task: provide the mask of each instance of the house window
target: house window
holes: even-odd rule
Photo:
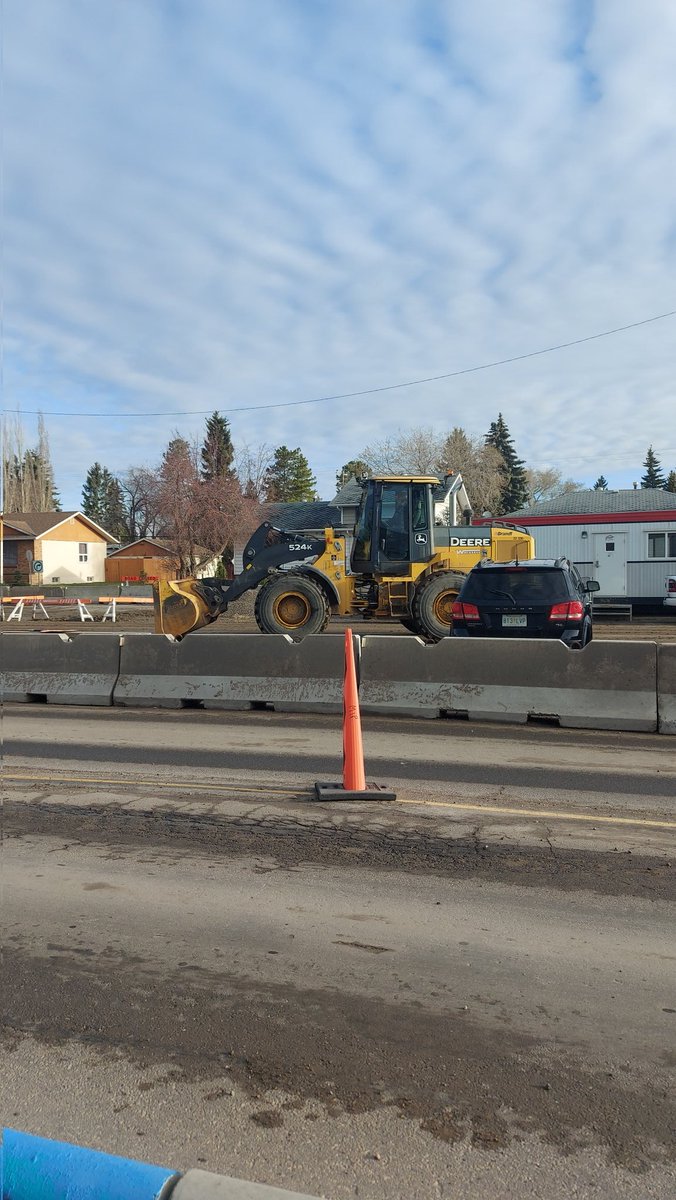
[[[676,531],[667,531],[665,532],[648,534],[648,558],[676,558]]]
[[[88,543],[78,543],[79,563],[86,563],[88,560]]]
[[[18,567],[18,543],[15,541],[3,541],[3,555],[4,565],[7,567]]]

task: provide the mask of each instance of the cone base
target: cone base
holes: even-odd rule
[[[315,782],[314,787],[316,800],[329,800],[340,801],[344,800],[391,801],[396,800],[396,793],[373,782],[368,782],[365,790],[346,790],[341,783],[325,782]]]

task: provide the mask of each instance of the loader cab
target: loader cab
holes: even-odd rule
[[[393,477],[386,480],[368,479],[363,485],[362,497],[358,513],[351,557],[351,570],[356,574],[400,575],[408,573],[411,564],[431,560],[433,556],[431,483],[435,481]]]

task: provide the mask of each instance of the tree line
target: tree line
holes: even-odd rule
[[[528,468],[518,454],[504,417],[500,412],[483,437],[473,435],[457,425],[444,435],[431,427],[415,427],[389,436],[364,448],[358,459],[349,461],[336,475],[339,488],[352,475],[389,474],[416,474],[441,475],[450,470],[461,472],[475,512],[504,515],[560,493],[579,489],[584,485],[566,477],[554,468]]]
[[[168,542],[180,573],[191,576],[216,555],[225,563],[232,559],[235,541],[248,536],[263,518],[261,504],[268,502],[309,501],[317,498],[315,477],[301,448],[244,447],[236,453],[227,418],[215,411],[207,420],[203,442],[191,442],[176,432],[166,447],[158,464],[152,467],[136,467],[116,476],[97,461],[88,471],[82,494],[82,512],[125,544],[147,538]]]
[[[349,461],[336,474],[336,484],[339,489],[351,478],[383,474],[423,474],[440,475],[449,470],[460,470],[475,511],[502,517],[559,495],[585,489],[585,483],[567,478],[556,468],[530,468],[518,455],[503,415],[499,413],[483,437],[471,435],[458,425],[442,436],[433,427],[414,427],[391,435],[364,448],[358,457]],[[641,488],[657,488],[676,493],[676,470],[672,469],[665,475],[651,445],[643,464],[645,471],[640,484]],[[600,475],[593,486],[593,490],[609,490],[609,484],[604,475]]]
[[[191,575],[213,556],[231,557],[233,542],[247,535],[261,521],[263,503],[317,500],[316,479],[301,448],[262,446],[234,448],[227,417],[216,411],[206,420],[203,441],[190,442],[176,431],[156,464],[131,468],[117,475],[97,461],[89,468],[82,491],[82,512],[124,544],[147,538],[170,541],[180,572]],[[336,485],[338,489],[354,476],[397,474],[443,475],[448,469],[461,471],[475,511],[500,517],[562,493],[579,490],[585,486],[553,468],[530,469],[520,457],[501,412],[483,437],[473,436],[458,425],[442,435],[432,428],[413,427],[372,443],[337,471]],[[44,418],[39,416],[36,446],[28,447],[18,418],[3,425],[3,509],[5,513],[60,511]],[[676,469],[665,473],[651,444],[645,456],[641,487],[676,491]],[[601,474],[593,485],[595,490],[608,490],[608,480]]]
[[[82,490],[81,511],[124,545],[147,537],[168,543],[180,574],[191,575],[213,557],[229,560],[235,540],[247,536],[262,519],[261,504],[268,502],[309,501],[317,498],[316,480],[301,449],[282,446],[234,447],[227,418],[215,411],[207,420],[203,441],[190,442],[176,430],[156,465],[134,467],[117,474],[98,461],[89,468]],[[18,514],[62,510],[54,484],[54,474],[44,419],[39,416],[37,445],[28,448],[20,420],[3,423],[3,512]]]

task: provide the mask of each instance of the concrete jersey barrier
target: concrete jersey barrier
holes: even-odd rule
[[[663,644],[658,647],[657,668],[657,684],[658,728],[660,733],[676,735],[676,644],[670,645]]]
[[[42,702],[64,704],[110,706],[113,701],[113,692],[119,671],[120,652],[119,639],[105,634],[70,635],[49,632],[2,634],[2,670],[0,678],[4,700],[8,702]]]
[[[593,642],[582,651],[571,651],[558,640],[510,639],[445,639],[436,645],[426,646],[417,638],[366,636],[362,641],[360,704],[363,712],[394,713],[432,717],[448,714],[478,719],[524,723],[531,717],[556,717],[562,727],[653,731],[657,730],[656,667],[657,644],[642,642]]]
[[[196,635],[179,642],[165,635],[147,634],[124,634],[121,639],[120,675],[114,693],[114,705],[153,707],[198,707],[239,710],[268,705],[279,711],[342,712],[343,639],[317,635],[296,643],[286,636],[252,634]]]
[[[579,653],[556,641],[448,638],[429,647],[415,637],[355,636],[361,668],[360,702],[362,711],[430,717],[465,714],[469,718],[523,723],[531,717],[555,717],[563,727],[676,732],[676,646],[642,642],[594,642]],[[343,644],[339,637],[315,636],[296,643],[287,637],[252,634],[196,635],[179,643],[161,634],[126,634],[121,638],[105,634],[41,633],[0,634],[3,649],[1,683],[5,701],[152,707],[198,707],[242,710],[266,706],[281,711],[340,712],[342,708]]]

